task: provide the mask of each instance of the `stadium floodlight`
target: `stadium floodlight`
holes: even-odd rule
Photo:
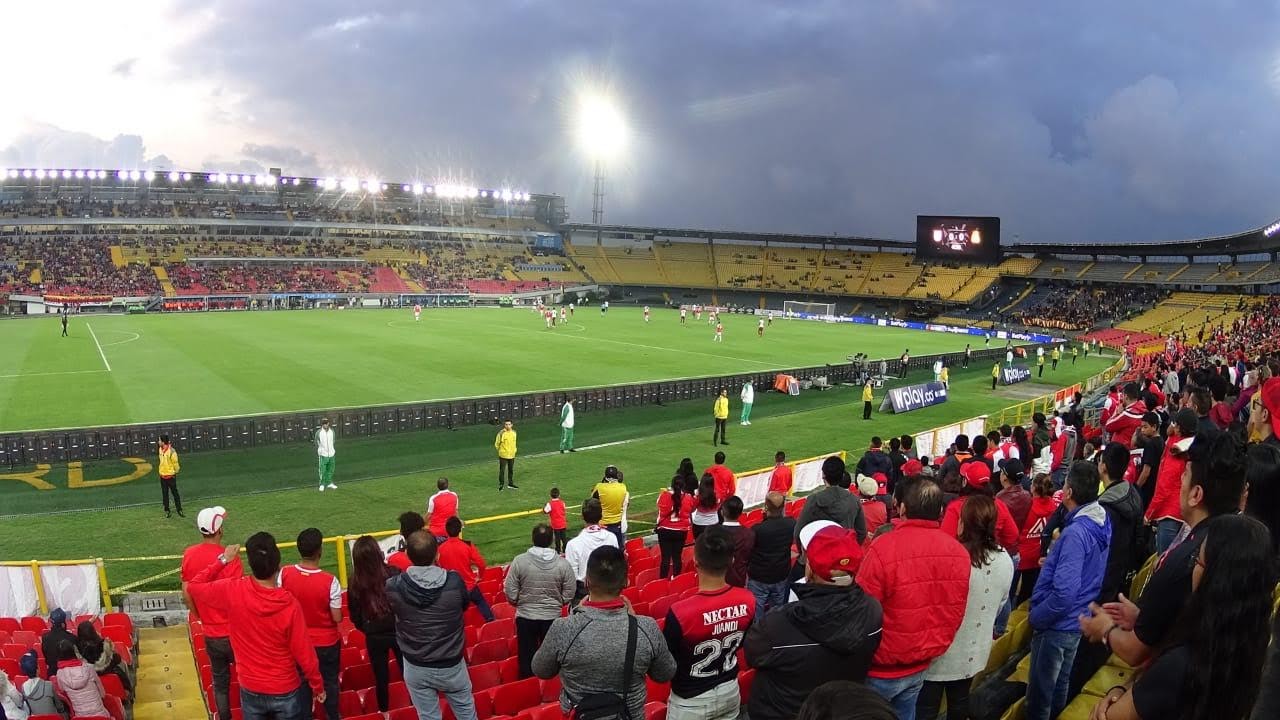
[[[85,175],[83,170],[74,170],[74,179],[84,179]]]
[[[15,169],[10,169],[8,172],[8,177],[11,179],[15,179],[19,177],[19,171]]]
[[[129,172],[129,179],[136,182],[141,179],[141,172],[137,170],[134,170]]]
[[[376,178],[368,178],[366,181],[366,188],[368,192],[375,193],[380,192],[382,188],[381,182]]]
[[[147,170],[144,174],[144,179],[148,182],[154,181],[156,174],[153,170]]]
[[[478,194],[478,189],[474,187],[468,187],[467,190],[467,196],[470,198],[476,198]]]
[[[354,178],[346,178],[341,183],[341,189],[347,192],[351,192],[359,189],[359,181]]]
[[[435,194],[436,190],[437,189],[433,186],[426,186],[425,191],[428,194]]]
[[[175,171],[171,171],[168,175],[168,179],[170,183],[175,183],[179,182],[180,178],[180,174]]]
[[[43,180],[45,177],[45,169],[37,169],[34,174],[35,175],[35,179],[39,180]]]
[[[24,179],[30,179],[34,177],[34,172],[30,169],[23,169],[22,175]]]
[[[223,173],[219,172],[211,176],[212,181],[218,184],[226,184],[228,180],[227,175]]]
[[[97,170],[96,175],[97,179],[102,180],[107,178],[107,171],[103,170]]]
[[[511,202],[513,195],[509,189],[505,189],[501,191],[500,196],[501,200],[505,202]]]
[[[69,179],[71,176],[71,170],[64,169],[60,171],[59,176],[63,179]]]
[[[296,186],[300,185],[301,179],[301,178],[296,177],[292,179],[292,185]]]
[[[418,195],[422,195],[425,189],[423,183],[414,183],[412,186],[412,190],[413,194]]]
[[[597,161],[604,161],[616,158],[625,148],[627,141],[628,129],[622,113],[614,100],[605,94],[589,92],[579,96],[575,128],[575,132],[579,146],[589,157]]]

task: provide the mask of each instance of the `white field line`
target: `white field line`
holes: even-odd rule
[[[90,324],[86,323],[86,325],[94,341],[101,358],[106,369],[109,373],[111,371],[111,367],[106,357],[101,344],[100,343]]]
[[[93,370],[57,371],[25,373],[11,374],[0,375],[0,379],[8,379],[42,376],[70,375],[79,374],[93,374],[107,372],[107,370],[95,369]]]

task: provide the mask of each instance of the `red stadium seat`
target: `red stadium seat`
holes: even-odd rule
[[[415,708],[411,706],[399,708],[389,712],[389,720],[417,720],[419,717]]]
[[[541,698],[543,703],[551,703],[559,701],[562,688],[562,684],[558,675],[552,678],[541,681]]]
[[[496,620],[511,619],[515,617],[516,608],[509,603],[504,602],[492,605],[491,609]]]
[[[17,675],[21,672],[18,660],[17,658],[0,657],[0,672],[3,672],[11,678]]]
[[[503,639],[486,642],[478,642],[471,650],[468,662],[477,664],[505,660],[510,656],[509,643],[507,639]]]
[[[341,648],[340,661],[340,667],[345,668],[368,663],[369,659],[365,655],[365,649],[356,647]]]
[[[493,697],[494,705],[494,713],[498,715],[515,715],[524,710],[532,708],[542,703],[540,681],[536,678],[529,678],[513,683],[502,685],[494,689]]]
[[[490,597],[498,595],[502,593],[502,581],[498,580],[488,580],[479,582],[477,586],[481,593],[486,599]]]
[[[633,538],[625,542],[624,551],[629,554],[633,551],[645,549],[645,543],[642,537]]]
[[[563,720],[563,712],[558,702],[542,706],[536,709],[533,716],[534,720]]]
[[[0,631],[11,632],[21,629],[21,625],[18,619],[10,617],[0,617]]]
[[[670,581],[669,593],[673,595],[678,595],[689,589],[697,586],[697,578],[696,573],[690,572],[684,572]]]
[[[504,580],[506,572],[506,566],[488,566],[482,574],[480,579],[483,581],[500,581]]]
[[[9,643],[11,631],[7,630],[0,630],[0,646],[4,645]]]
[[[486,621],[474,604],[468,606],[464,614],[464,625],[468,627],[474,626],[477,627],[486,623]]]
[[[340,690],[360,690],[374,686],[375,682],[374,676],[371,665],[366,664],[349,667],[341,671],[340,676]]]
[[[119,676],[112,672],[108,672],[98,676],[106,693],[122,700],[127,698],[127,693]]]
[[[366,641],[365,634],[361,631],[357,629],[353,629],[343,637],[343,647],[355,647],[362,648],[366,647]]]
[[[477,720],[486,720],[494,715],[491,693],[487,691],[480,693],[474,693],[473,697]]]
[[[365,709],[363,699],[358,691],[342,691],[339,695],[339,714],[343,717],[354,717],[363,714]]]
[[[23,654],[31,647],[26,644],[18,644],[10,643],[0,647],[0,657],[16,660],[20,659]]]
[[[54,714],[41,714],[39,715],[32,715],[28,717],[28,720],[65,720],[62,715]]]
[[[126,716],[122,698],[109,694],[103,697],[103,703],[109,714],[114,720],[126,720]],[[111,677],[115,677],[113,674]]]
[[[670,695],[670,682],[659,683],[646,676],[646,694],[647,702],[666,702]]]
[[[650,603],[668,596],[670,592],[670,581],[663,579],[655,579],[647,583],[641,584],[640,599],[641,602]]]
[[[500,664],[496,662],[469,665],[468,670],[474,692],[484,691],[502,684],[502,678]]]
[[[41,633],[27,630],[21,630],[10,633],[9,644],[21,644],[31,648],[37,647]]]
[[[128,628],[121,626],[103,626],[101,633],[103,637],[111,639],[116,646],[133,647],[133,642],[132,635]]]
[[[658,574],[657,570],[651,568],[637,573],[632,584],[636,587],[643,588],[648,584],[658,579]]]
[[[385,720],[381,712],[376,712],[358,715],[359,716],[350,716],[343,712],[342,717],[346,720]]]
[[[121,612],[106,613],[103,617],[103,623],[105,627],[124,627],[132,634],[135,629],[131,618],[127,613]]]
[[[645,602],[637,602],[632,605],[632,612],[637,616],[648,616],[649,612],[649,603]]]
[[[42,635],[50,629],[47,622],[43,617],[33,616],[29,616],[20,619],[21,629],[33,632],[38,636]],[[74,631],[74,628],[67,629]]]
[[[406,684],[403,682],[396,682],[388,685],[388,706],[389,710],[393,710],[406,707],[412,707],[412,700]]]
[[[518,657],[509,657],[499,663],[501,676],[503,683],[507,683],[514,682],[519,680],[519,666]]]
[[[503,620],[497,620],[485,624],[480,627],[478,638],[478,642],[482,643],[499,640],[506,640],[515,635],[515,624],[514,619],[507,619]]]
[[[656,619],[662,619],[666,617],[668,611],[677,598],[673,593],[658,599],[650,603],[648,615]]]
[[[645,716],[646,720],[665,720],[666,716],[666,704],[658,702],[650,702],[645,705]]]
[[[479,630],[481,626],[475,625],[468,625],[464,627],[464,645],[467,649],[473,646],[478,642]]]

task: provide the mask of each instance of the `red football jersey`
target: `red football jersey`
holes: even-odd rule
[[[682,698],[692,698],[727,682],[736,682],[739,668],[737,652],[755,615],[755,596],[741,587],[727,586],[717,591],[701,591],[672,605],[668,612],[663,631],[669,648],[677,663],[676,673],[671,682],[671,692]]]

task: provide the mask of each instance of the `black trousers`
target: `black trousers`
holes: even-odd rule
[[[713,445],[718,442],[726,442],[725,431],[727,423],[727,419],[723,419],[715,418],[715,428],[713,432]]]
[[[863,414],[863,419],[866,420],[870,419],[872,412],[872,401],[864,401]]]
[[[501,489],[504,484],[504,468],[506,475],[505,484],[509,486],[514,485],[514,458],[509,459],[499,458],[498,485]]]
[[[963,358],[962,367],[963,368],[968,368],[970,359],[967,355]]]
[[[557,529],[553,531],[555,553],[559,554],[563,554],[567,543],[567,529]]]
[[[341,647],[341,641],[332,645],[315,648],[321,677],[326,698],[323,704],[326,720],[340,720],[339,709],[339,678]],[[309,710],[313,707],[313,696],[309,683],[304,679],[300,688],[302,695],[302,705]]]
[[[167,478],[161,477],[163,509],[168,513],[170,509],[170,494],[172,494],[173,503],[175,508],[178,512],[182,512],[182,505],[177,484],[177,475]]]
[[[216,638],[206,637],[206,649],[210,661],[214,699],[219,718],[232,718],[229,700],[229,689],[231,678],[231,665],[234,659],[229,637]]]
[[[656,532],[661,554],[659,578],[669,578],[682,573],[682,553],[687,534],[683,531],[664,528],[658,528]]]
[[[1044,365],[1039,363],[1038,368],[1038,377],[1042,377],[1043,375]]]
[[[1056,370],[1059,361],[1058,359],[1054,359],[1050,362],[1052,362],[1052,370]]]
[[[366,648],[375,679],[375,690],[379,711],[387,713],[389,704],[388,695],[388,687],[390,680],[388,653],[393,652],[399,666],[403,669],[403,661],[401,651],[393,635],[367,635],[366,640]]]
[[[544,640],[553,620],[538,620],[522,618],[517,615],[515,623],[518,645],[518,658],[519,674],[521,679],[532,677],[531,662],[534,655]]]
[[[916,701],[916,718],[933,720],[938,717],[942,698],[945,692],[947,704],[947,720],[968,720],[969,696],[972,678],[949,681],[925,681]]]

